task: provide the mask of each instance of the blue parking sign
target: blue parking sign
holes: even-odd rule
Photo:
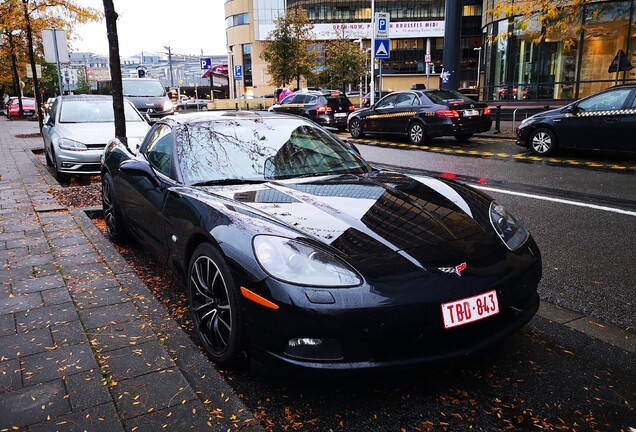
[[[240,65],[235,65],[234,68],[234,76],[235,80],[241,80],[242,78],[242,66]]]
[[[200,65],[202,70],[207,70],[211,68],[211,58],[200,58]]]

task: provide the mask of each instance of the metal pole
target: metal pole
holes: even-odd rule
[[[52,30],[54,46],[55,57],[57,66],[58,74],[58,84],[60,93],[60,97],[63,93],[63,84],[61,74],[61,67],[59,59],[59,53],[58,49],[56,33],[56,29],[52,27]]]
[[[359,79],[359,107],[362,108],[362,100],[363,96],[362,83],[362,74]],[[360,37],[359,42],[360,51],[363,52],[363,42],[362,37]],[[365,54],[365,67],[366,65],[366,52]]]
[[[371,74],[370,85],[370,106],[374,105],[375,99],[375,43],[375,0],[371,0],[371,59],[370,70]]]
[[[478,90],[478,99],[481,99],[480,80],[480,68],[481,60],[480,62],[481,54],[481,47],[477,47],[473,49],[477,51],[478,51],[478,61],[477,76],[476,87]]]

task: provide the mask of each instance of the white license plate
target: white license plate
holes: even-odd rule
[[[479,111],[477,110],[471,109],[473,110],[465,110],[463,113],[464,116],[466,117],[475,116],[479,116]]]
[[[452,302],[441,304],[445,329],[446,329],[470,323],[499,313],[498,301],[496,291],[495,290]]]
[[[335,112],[334,117],[346,117],[347,115],[347,113],[336,113]]]

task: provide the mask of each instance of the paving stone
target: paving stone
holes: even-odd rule
[[[49,328],[45,328],[32,331],[5,336],[0,338],[0,359],[14,359],[19,357],[23,357],[46,351],[52,349],[53,345],[53,341]]]
[[[80,255],[93,252],[95,250],[93,246],[88,243],[83,244],[55,248],[55,252],[56,256],[61,257],[69,256]]]
[[[30,294],[20,295],[4,298],[0,300],[0,315],[21,312],[31,309],[40,308],[43,304],[41,297],[39,293],[32,293]]]
[[[2,268],[2,271],[0,273],[0,283],[5,282],[13,282],[29,278],[33,276],[33,267],[14,267],[12,268]]]
[[[125,302],[127,303],[122,303],[82,310],[79,313],[82,321],[86,329],[95,329],[109,324],[134,320],[139,317],[139,312],[131,302]]]
[[[169,431],[204,430],[238,430],[237,425],[232,425],[231,429],[218,429],[213,426],[216,422],[212,418],[199,400],[186,402],[185,404],[171,407],[148,414],[130,419],[125,421],[126,430],[133,430],[136,432],[152,432],[164,430]]]
[[[22,379],[20,363],[18,359],[11,359],[13,360],[0,361],[0,402],[5,397],[1,393],[10,392],[22,388]],[[1,406],[4,403],[0,403]]]
[[[26,387],[10,393],[6,393],[2,395],[3,401],[0,405],[0,429],[7,428],[11,428],[14,426],[22,427],[45,421],[49,416],[53,418],[61,415],[70,412],[70,405],[67,400],[64,384],[61,380],[56,380],[38,385]]]
[[[87,431],[96,432],[115,432],[124,431],[123,427],[119,420],[113,403],[112,402],[90,408],[85,410],[62,415],[49,421],[29,426],[29,432],[48,432],[53,431],[76,432],[83,432]]]
[[[28,238],[17,239],[7,240],[6,243],[6,248],[9,249],[20,248],[32,246],[36,246],[42,244],[46,244],[46,241],[44,237],[39,238],[35,237],[30,237]]]
[[[61,304],[34,309],[24,312],[15,313],[18,332],[23,332],[28,330],[46,327],[79,320],[77,312],[72,303],[63,303]],[[31,295],[36,295],[40,297],[40,293],[28,294]]]
[[[118,381],[169,368],[176,366],[168,354],[157,340],[153,340],[133,347],[129,347],[107,352],[100,355],[100,363],[108,369],[114,379]]]
[[[56,249],[64,247],[80,245],[87,244],[86,238],[82,235],[67,235],[63,237],[53,238],[50,241],[54,248]]]
[[[97,369],[97,364],[90,347],[87,343],[66,347],[62,347],[42,354],[38,354],[22,358],[23,374],[25,385],[32,385],[49,381],[86,371],[92,369]]]
[[[14,294],[23,294],[36,292],[65,286],[64,281],[60,274],[52,275],[35,278],[25,279],[17,281],[13,284],[13,288],[12,290]]]
[[[71,292],[77,289],[88,288],[93,288],[97,289],[101,288],[116,287],[118,284],[113,274],[109,272],[106,273],[96,274],[72,275],[65,275],[65,280],[68,287]]]
[[[81,309],[86,309],[125,302],[130,300],[127,293],[123,292],[121,286],[113,286],[115,287],[99,288],[86,288],[76,289],[72,291],[72,296],[77,306]]]
[[[88,338],[80,322],[78,321],[71,321],[71,322],[62,324],[54,325],[50,327],[51,334],[56,345],[61,346],[66,346],[79,344],[88,342]]]
[[[0,262],[4,262],[7,263],[11,260],[18,259],[22,257],[28,256],[30,254],[30,250],[27,246],[23,248],[17,248],[6,250],[0,250]]]
[[[132,321],[107,325],[94,330],[91,335],[91,342],[95,350],[99,353],[103,353],[117,349],[139,345],[156,338],[150,327],[144,320],[134,320]]]
[[[93,370],[65,377],[66,386],[69,396],[70,403],[74,411],[83,410],[94,406],[113,401],[101,373],[97,370]]]
[[[120,414],[125,420],[148,413],[150,409],[159,411],[197,398],[187,382],[177,369],[169,369],[122,381],[111,389]]]
[[[78,255],[60,256],[56,259],[57,263],[64,269],[75,267],[87,264],[102,263],[103,261],[100,255],[97,252],[93,251]]]
[[[50,306],[65,303],[72,301],[71,297],[68,291],[65,286],[62,287],[41,291],[42,298],[45,306]]]
[[[16,332],[15,318],[13,314],[7,314],[5,315],[0,315],[0,336],[4,336],[9,335],[17,333]]]

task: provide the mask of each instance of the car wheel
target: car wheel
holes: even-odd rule
[[[70,181],[71,176],[68,174],[60,172],[58,168],[58,163],[56,159],[54,152],[52,156],[52,161],[54,172],[54,176],[55,178],[58,182],[67,183]]]
[[[418,121],[415,121],[409,125],[408,130],[408,137],[410,142],[415,145],[419,145],[423,143],[426,137],[424,127],[422,123]]]
[[[53,167],[53,163],[45,144],[44,149],[46,165],[49,167]]]
[[[106,225],[106,230],[108,238],[115,243],[123,243],[127,236],[127,232],[123,222],[123,218],[116,199],[114,189],[114,185],[112,177],[108,172],[102,176],[102,201],[103,213]]]
[[[474,134],[456,134],[458,135],[454,135],[455,139],[461,142],[465,142],[469,140],[473,135]]]
[[[362,128],[362,124],[360,120],[356,118],[352,119],[349,125],[349,131],[352,137],[355,138],[362,138],[364,135]]]
[[[241,322],[238,301],[238,293],[228,267],[221,255],[211,244],[205,243],[197,247],[190,261],[188,276],[188,293],[191,314],[194,322],[195,330],[209,356],[217,363],[228,366],[236,364],[242,352]]]
[[[532,132],[529,137],[530,148],[533,153],[537,155],[544,156],[551,154],[555,151],[557,146],[556,137],[554,133],[550,130],[546,128],[539,128]]]

